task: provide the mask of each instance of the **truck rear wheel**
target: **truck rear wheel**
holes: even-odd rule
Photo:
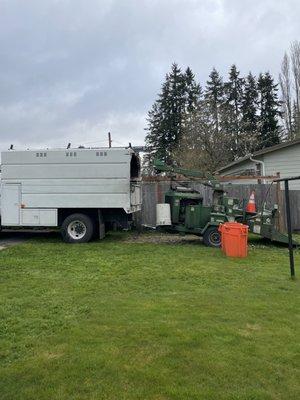
[[[206,246],[213,247],[220,247],[221,245],[221,235],[219,231],[217,226],[212,226],[207,228],[203,236],[203,241]]]
[[[62,224],[61,229],[61,233],[64,241],[68,243],[85,243],[91,240],[93,236],[95,228],[93,223],[90,217],[84,214],[78,214],[73,214],[66,217]]]

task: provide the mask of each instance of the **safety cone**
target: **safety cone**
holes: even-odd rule
[[[256,213],[255,195],[255,191],[252,191],[252,192],[249,199],[248,203],[246,207],[246,212],[252,213]]]

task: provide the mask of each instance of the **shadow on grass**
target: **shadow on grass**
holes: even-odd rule
[[[5,230],[0,232],[0,243],[3,242],[11,243],[16,242],[24,242],[30,240],[47,240],[56,241],[60,239],[62,239],[58,230],[40,230],[42,231],[36,230]]]
[[[173,232],[167,232],[147,231],[139,232],[135,229],[130,231],[111,231],[107,232],[104,240],[95,239],[89,243],[94,244],[98,244],[102,242],[109,243],[118,243],[120,242],[142,244],[161,244],[187,246],[204,246],[202,238],[198,236],[189,234],[183,235]],[[47,244],[64,244],[61,237],[59,230],[21,230],[17,231],[9,230],[0,232],[0,245],[12,245],[24,243],[29,241],[34,243]],[[253,247],[262,248],[287,249],[287,245],[282,243],[272,242],[270,240],[251,234],[249,236],[248,244]],[[295,248],[296,252],[300,248]]]

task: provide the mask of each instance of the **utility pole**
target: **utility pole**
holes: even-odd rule
[[[112,145],[111,134],[112,133],[108,132],[108,142],[109,148],[113,147],[110,145]]]

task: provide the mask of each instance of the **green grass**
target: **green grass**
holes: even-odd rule
[[[0,315],[1,321],[0,342],[0,400],[87,399],[151,399],[155,400],[172,399],[252,399],[278,399],[291,400],[300,398],[299,348],[299,280],[290,281],[287,249],[274,247],[254,246],[246,260],[228,259],[218,250],[205,247],[197,243],[174,244],[132,243],[125,242],[126,235],[110,235],[104,241],[81,245],[66,245],[56,236],[37,239],[0,252]],[[300,276],[300,253],[296,253],[296,273]]]

